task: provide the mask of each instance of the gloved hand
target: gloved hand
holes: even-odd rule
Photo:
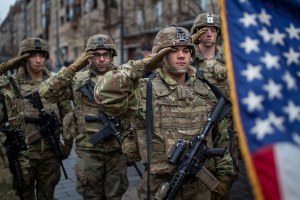
[[[63,159],[67,159],[71,152],[72,147],[72,143],[66,143],[64,144],[60,144],[60,148],[63,158]]]
[[[122,138],[122,143],[121,147],[124,154],[126,155],[127,159],[127,165],[130,166],[137,162],[141,160],[140,155],[138,149],[136,134],[136,129],[132,128],[129,128],[124,134],[124,135]]]
[[[68,66],[67,70],[72,74],[75,75],[75,73],[79,71],[85,67],[87,64],[88,66],[89,61],[88,60],[94,56],[93,52],[91,51],[90,51],[86,53],[81,56],[74,62],[69,66]]]
[[[4,74],[6,72],[10,69],[16,68],[19,67],[19,66],[24,59],[25,61],[25,58],[28,58],[30,54],[26,53],[28,54],[25,54],[21,56],[16,57],[5,62],[1,64],[0,65],[0,75]]]
[[[173,48],[169,47],[167,47],[162,49],[157,53],[151,54],[147,57],[141,60],[142,62],[142,66],[141,66],[146,72],[150,72],[158,68],[162,67],[163,63],[162,60],[164,56],[171,52]]]
[[[201,36],[207,32],[208,30],[208,28],[202,28],[194,34],[192,36],[192,42],[196,45],[200,44],[201,42]]]

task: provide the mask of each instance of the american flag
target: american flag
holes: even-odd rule
[[[234,116],[244,160],[252,187],[256,199],[278,200],[283,199],[289,200],[300,199],[300,70],[300,0],[221,0],[221,17],[225,51],[233,105]]]

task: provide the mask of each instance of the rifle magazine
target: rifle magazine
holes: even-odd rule
[[[196,174],[196,177],[211,191],[212,191],[217,187],[220,182],[205,166]]]

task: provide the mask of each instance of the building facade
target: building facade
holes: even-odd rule
[[[50,58],[49,65],[53,71],[57,71],[62,65],[67,65],[76,59],[84,50],[86,41],[91,35],[100,33],[110,35],[114,40],[118,49],[118,58],[114,61],[119,64],[126,62],[130,59],[138,59],[143,57],[145,53],[151,51],[152,42],[159,29],[172,24],[190,28],[196,16],[203,12],[208,12],[219,13],[219,6],[217,0],[17,0],[0,26],[0,58],[0,62],[6,59],[16,56],[21,41],[27,37],[40,37],[48,42],[50,51]]]

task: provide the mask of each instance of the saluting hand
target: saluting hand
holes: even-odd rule
[[[5,62],[1,64],[0,65],[0,75],[1,75],[7,72],[8,70],[13,69],[19,67],[22,61],[29,57],[30,54],[26,53],[28,54],[25,54],[21,56],[16,57]]]
[[[89,61],[89,59],[93,57],[94,56],[94,52],[90,51],[88,51],[88,52],[79,57],[78,59],[69,66],[68,67],[68,71],[73,74],[74,74],[82,69],[86,66],[88,65]]]
[[[199,30],[194,34],[192,36],[192,42],[196,45],[200,44],[201,42],[201,36],[204,34],[208,31],[208,28],[203,28]]]
[[[167,47],[162,49],[157,53],[150,54],[150,55],[143,59],[142,60],[143,66],[142,66],[146,72],[150,72],[158,68],[162,67],[164,63],[162,61],[165,55],[166,55],[172,51],[172,49],[171,47]]]

